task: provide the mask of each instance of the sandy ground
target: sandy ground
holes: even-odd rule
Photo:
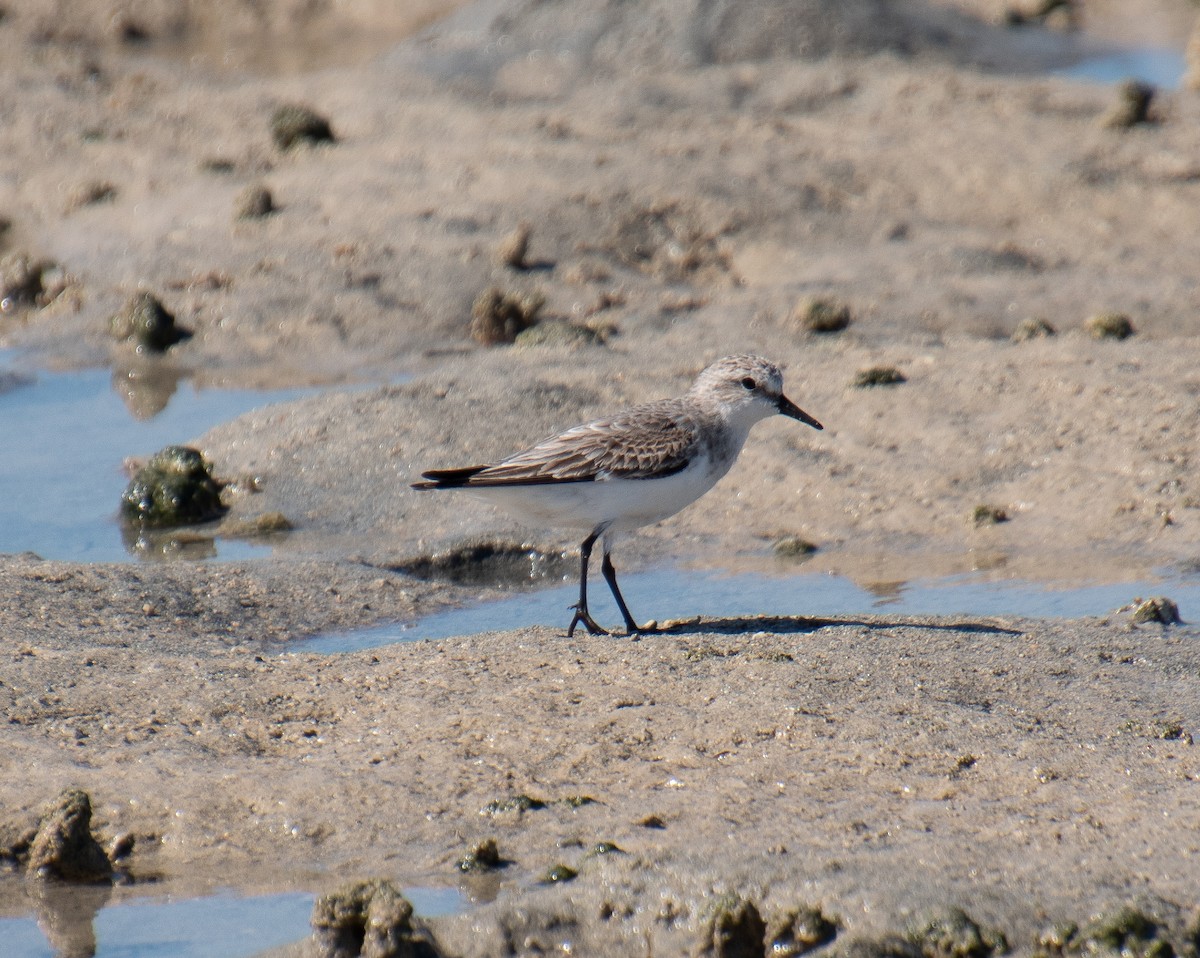
[[[0,18],[3,255],[55,262],[38,303],[0,314],[0,335],[54,367],[143,362],[110,337],[108,319],[137,288],[151,289],[194,335],[161,360],[202,386],[328,385],[313,397],[260,410],[193,438],[230,486],[231,521],[281,511],[294,526],[264,562],[80,566],[17,555],[0,558],[1,845],[10,846],[61,788],[78,784],[92,793],[99,836],[134,835],[133,874],[185,892],[217,887],[326,889],[353,877],[387,876],[405,884],[453,884],[457,859],[490,836],[513,866],[468,888],[480,904],[433,927],[447,954],[693,954],[721,902],[748,897],[770,921],[810,905],[841,923],[835,946],[901,931],[925,909],[958,905],[1029,954],[1042,926],[1136,903],[1186,952],[1198,884],[1200,659],[1193,625],[1132,627],[1126,613],[1078,621],[829,619],[799,596],[795,619],[713,619],[638,641],[533,628],[328,657],[286,652],[289,639],[419,615],[477,596],[479,589],[405,575],[412,560],[477,538],[571,550],[552,530],[523,529],[481,503],[408,489],[420,469],[496,457],[595,413],[681,391],[711,358],[752,349],[785,364],[788,395],[827,425],[821,434],[780,419],[758,427],[734,472],[693,508],[619,545],[620,568],[676,559],[724,568],[769,564],[773,541],[794,534],[820,547],[805,567],[873,584],[969,570],[1049,582],[1126,581],[1164,568],[1191,577],[1200,565],[1198,263],[1200,259],[1200,97],[1183,91],[1158,96],[1151,125],[1109,127],[1115,91],[1046,77],[1040,68],[1075,54],[1082,41],[1057,29],[1000,30],[1000,4],[898,5],[757,3],[732,20],[725,6],[589,4],[564,19],[554,5],[484,4],[464,7],[431,34],[391,47],[435,8],[404,24],[367,4],[351,14],[323,4],[217,4],[219,30],[197,5],[79,3],[69,19],[47,0]],[[545,296],[543,320],[588,326],[596,343],[483,348],[468,337],[472,301],[488,286]],[[305,103],[329,117],[337,142],[282,151],[271,142],[270,114],[282,103]],[[847,331],[818,337],[800,327],[796,305],[813,295],[841,299],[853,312]],[[1138,22],[1147,43],[1185,36],[1195,8],[1163,2]],[[1094,339],[1083,323],[1099,312],[1126,313],[1137,332],[1124,341]],[[525,270],[500,263],[495,251],[522,220],[533,230]],[[261,183],[278,209],[262,219],[235,218],[239,193]],[[33,900],[16,877],[0,882],[0,914],[27,913]],[[278,62],[252,41],[303,19]],[[1029,316],[1049,321],[1058,336],[1013,343],[1009,334]],[[905,383],[855,389],[856,373],[895,366]],[[523,793],[549,807],[482,815],[488,804]],[[558,862],[579,869],[577,881],[545,888],[537,879]],[[979,505],[1003,508],[1009,522],[976,526]],[[217,68],[210,51],[227,47],[237,65],[275,72]],[[586,857],[603,840],[626,853]]]

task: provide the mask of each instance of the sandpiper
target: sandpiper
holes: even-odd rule
[[[532,524],[588,530],[582,543],[579,599],[566,635],[570,636],[581,622],[591,634],[608,634],[589,614],[587,598],[588,562],[597,539],[603,539],[602,573],[622,614],[629,635],[651,631],[636,624],[619,589],[610,555],[615,535],[668,518],[707,492],[732,467],[753,425],[771,415],[782,414],[821,430],[822,424],[794,404],[782,393],[782,375],[777,366],[758,356],[740,355],[721,359],[704,370],[687,393],[680,397],[637,405],[615,415],[582,424],[540,442],[529,449],[492,464],[423,472],[426,481],[412,484],[415,489],[461,489],[487,499]]]

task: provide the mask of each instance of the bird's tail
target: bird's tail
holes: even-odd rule
[[[432,470],[421,473],[425,481],[412,484],[412,488],[422,490],[433,489],[459,488],[468,485],[471,479],[485,468],[485,465],[442,470]]]

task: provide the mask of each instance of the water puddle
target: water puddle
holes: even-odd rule
[[[1051,71],[1051,75],[1100,84],[1113,84],[1129,79],[1139,80],[1163,89],[1178,89],[1188,69],[1183,49],[1163,48],[1132,48],[1102,52],[1087,56],[1068,67]]]
[[[230,893],[181,900],[140,898],[107,905],[112,888],[97,889],[67,889],[37,902],[36,917],[0,918],[0,937],[4,955],[16,958],[60,958],[85,954],[97,958],[242,958],[307,938],[314,895],[298,892],[244,897]],[[419,917],[434,917],[464,909],[467,901],[459,890],[418,888],[404,890]]]
[[[636,618],[664,620],[702,615],[706,621],[761,615],[819,617],[869,614],[999,616],[1074,618],[1106,614],[1138,598],[1164,593],[1178,604],[1185,621],[1189,610],[1200,608],[1200,580],[1176,578],[1064,587],[1019,580],[1001,580],[974,573],[938,578],[859,585],[847,577],[819,573],[772,575],[756,572],[721,573],[672,567],[621,576],[621,589]],[[349,632],[325,634],[288,644],[287,650],[329,654],[367,649],[394,643],[426,640],[539,625],[565,630],[578,587],[572,583],[450,610],[409,623],[393,623]],[[589,603],[595,619],[616,629],[622,620],[602,580],[589,583]]]
[[[116,514],[121,494],[128,480],[122,465],[126,457],[147,457],[166,445],[186,442],[220,423],[267,404],[291,400],[312,392],[308,388],[270,391],[199,389],[182,380],[148,384],[125,373],[102,369],[62,372],[33,371],[7,351],[0,353],[0,505],[0,553],[33,552],[46,559],[94,562],[131,561]],[[216,547],[222,559],[243,559],[267,553],[266,547],[245,542],[220,541]]]

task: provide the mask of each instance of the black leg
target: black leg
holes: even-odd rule
[[[639,626],[634,620],[618,587],[615,570],[609,552],[605,551],[602,562],[602,573],[613,595],[624,618],[627,631],[630,635],[642,634],[650,631]]]
[[[597,529],[581,545],[580,595],[578,604],[574,606],[575,612],[567,633],[568,638],[572,636],[577,625],[582,623],[591,635],[605,635],[610,634],[595,622],[588,612],[587,592],[588,564],[592,549],[601,532]],[[625,609],[622,602],[621,607]]]

